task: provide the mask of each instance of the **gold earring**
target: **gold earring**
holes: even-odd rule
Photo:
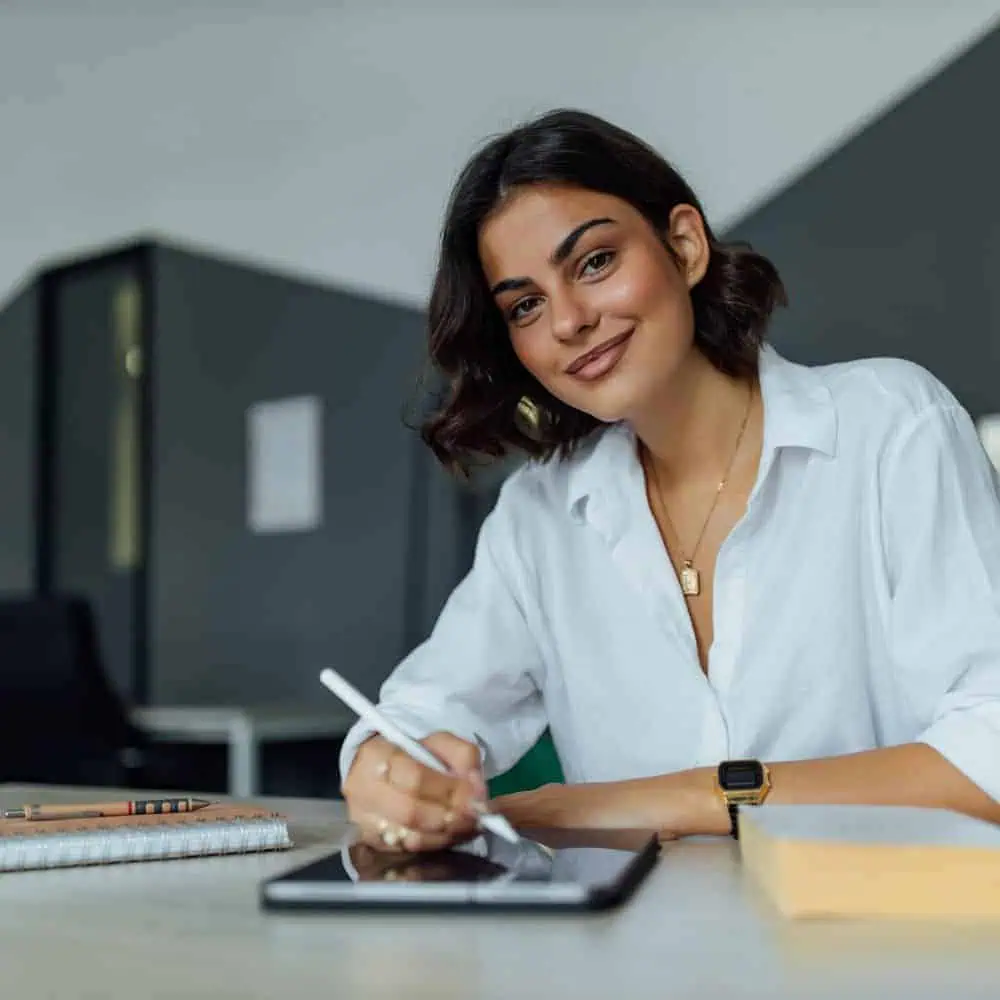
[[[534,439],[539,438],[542,422],[542,411],[538,404],[526,395],[519,398],[516,411],[521,423],[521,429],[525,434]]]
[[[529,396],[522,396],[518,402],[517,407],[518,412],[525,422],[536,428],[540,421],[540,415],[538,406]]]

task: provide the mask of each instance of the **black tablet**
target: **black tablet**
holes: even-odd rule
[[[261,887],[261,903],[267,909],[318,910],[376,908],[605,909],[623,902],[652,868],[659,853],[659,840],[652,833],[632,831],[534,831],[515,846],[488,834],[447,851],[410,855],[394,855],[377,852],[358,843],[267,881]]]

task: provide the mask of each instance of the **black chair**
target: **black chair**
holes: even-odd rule
[[[141,788],[145,743],[142,733],[130,723],[126,708],[110,684],[103,667],[94,616],[87,600],[74,597],[0,599],[0,782],[109,785]]]

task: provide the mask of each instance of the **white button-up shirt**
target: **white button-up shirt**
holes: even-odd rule
[[[380,707],[419,738],[439,728],[481,743],[488,776],[505,771],[550,727],[568,782],[603,781],[653,775],[745,757],[771,762],[842,754],[915,741],[932,745],[990,795],[1000,801],[1000,505],[994,473],[967,413],[941,383],[919,366],[897,360],[868,360],[811,368],[790,363],[767,346],[759,366],[765,426],[759,470],[745,513],[718,551],[714,590],[714,638],[703,673],[684,599],[648,506],[635,438],[628,425],[610,425],[569,460],[526,464],[510,476],[480,531],[473,568],[450,596],[430,636],[397,667],[380,691]],[[341,758],[342,775],[369,729],[358,724],[346,738]]]

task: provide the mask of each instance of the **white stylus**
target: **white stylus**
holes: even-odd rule
[[[382,736],[422,764],[443,774],[450,774],[448,767],[419,742],[405,733],[395,724],[383,716],[365,696],[335,671],[328,668],[320,672],[320,681],[326,687]],[[512,844],[520,843],[521,838],[505,817],[488,811],[484,804],[478,804],[479,822],[483,827]]]

